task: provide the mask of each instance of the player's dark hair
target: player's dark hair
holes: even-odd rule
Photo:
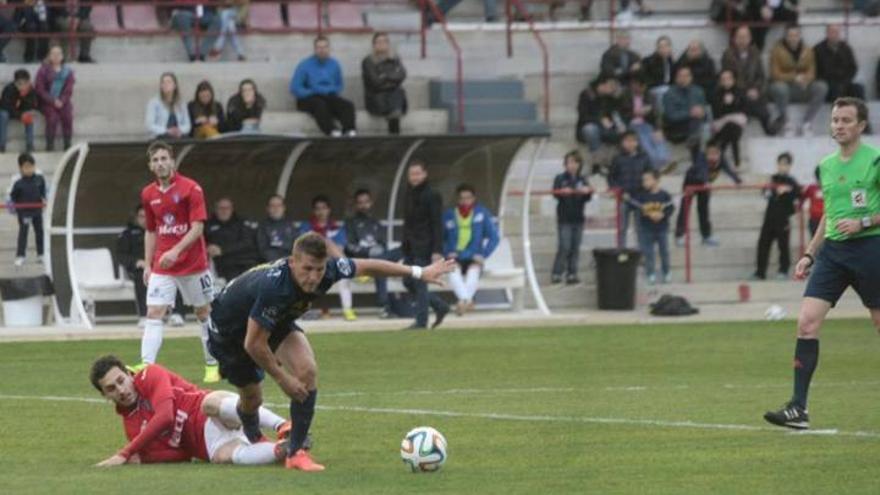
[[[793,157],[791,153],[786,151],[778,155],[777,159],[777,163],[784,160],[787,164],[791,165],[793,162]]]
[[[706,143],[705,148],[707,149],[711,147],[712,148],[719,149],[719,151],[721,147],[719,142],[715,140],[711,139]]]
[[[103,393],[99,383],[109,371],[117,367],[125,373],[127,369],[122,361],[114,355],[106,355],[99,358],[92,364],[89,376],[90,382],[96,390]]]
[[[371,191],[369,189],[365,188],[360,188],[355,191],[353,198],[357,199],[359,197],[363,195],[366,195],[372,197]]]
[[[463,192],[469,192],[475,196],[476,196],[476,192],[474,187],[469,184],[465,183],[464,183],[457,185],[456,191],[456,195],[458,195],[462,193]]]
[[[311,202],[312,209],[319,203],[323,203],[330,207],[331,207],[331,202],[328,196],[324,194],[319,194],[314,196]]]
[[[268,205],[268,203],[277,198],[282,200],[283,203],[285,199],[284,196],[283,196],[279,194],[273,194],[269,196],[268,196],[266,200],[266,204]]]
[[[821,183],[820,174],[820,166],[816,166],[814,171],[814,175],[817,182],[817,183]]]
[[[173,160],[174,156],[174,152],[172,147],[167,143],[161,140],[156,140],[151,143],[148,147],[147,152],[148,158],[152,158],[155,153],[161,150],[167,151],[169,155]]]
[[[582,154],[577,150],[573,150],[568,152],[564,155],[563,162],[563,166],[567,163],[569,159],[572,159],[578,163],[578,168],[576,172],[576,176],[581,176],[584,165],[584,160]]]
[[[296,239],[293,246],[293,254],[305,254],[320,260],[326,259],[328,255],[327,247],[325,239],[319,234],[315,232],[310,232],[303,234]]]
[[[25,69],[19,69],[14,72],[14,81],[30,81],[31,77],[29,72]]]
[[[19,167],[21,167],[28,163],[33,164],[37,163],[36,162],[32,154],[28,153],[21,153],[18,157],[18,163]]]
[[[327,42],[329,43],[329,39],[325,36],[323,35],[319,35],[314,38],[313,42],[313,46],[317,45],[318,43],[322,41]]]
[[[407,170],[414,167],[419,167],[423,169],[421,170],[427,171],[427,165],[426,163],[423,159],[417,158],[409,162],[407,166]]]
[[[631,137],[637,140],[638,140],[638,136],[636,132],[631,130],[628,130],[621,134],[620,140],[621,144],[624,139]]]
[[[831,108],[851,106],[856,108],[857,114],[857,122],[868,122],[868,108],[864,101],[858,98],[850,97],[840,97],[835,100]]]
[[[385,37],[388,38],[388,33],[383,31],[377,31],[379,32],[375,32],[372,38],[372,44],[375,44],[376,40],[381,37]]]
[[[659,180],[661,176],[661,174],[659,170],[652,168],[648,168],[643,171],[643,175],[648,175],[652,176],[655,180]]]
[[[787,35],[788,32],[792,30],[801,30],[801,26],[799,24],[795,23],[790,23],[785,26],[784,33]]]

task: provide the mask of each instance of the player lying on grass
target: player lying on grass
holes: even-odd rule
[[[258,411],[262,402],[261,382],[265,372],[269,374],[290,399],[291,430],[286,467],[306,471],[322,471],[325,467],[314,462],[304,445],[314,415],[317,392],[317,366],[314,353],[302,329],[296,324],[296,320],[310,308],[312,302],[323,295],[339,280],[363,276],[380,277],[412,277],[428,283],[442,284],[441,278],[456,267],[454,260],[440,260],[426,267],[410,266],[373,259],[351,259],[337,256],[337,250],[325,243],[325,239],[315,232],[302,234],[294,243],[292,256],[255,267],[231,281],[212,304],[212,320],[214,325],[209,334],[209,350],[219,363],[221,376],[237,387],[240,395],[238,413],[246,436],[253,441],[261,435]]]
[[[203,390],[159,365],[151,364],[133,374],[117,357],[109,355],[100,358],[93,363],[90,374],[90,382],[101,394],[115,405],[116,411],[122,418],[126,436],[130,442],[115,454],[96,465],[102,467],[141,463],[186,462],[198,459],[215,463],[252,464],[270,464],[284,459],[287,453],[285,440],[291,426],[283,418],[264,408],[259,409],[259,427],[275,430],[279,438],[278,443],[270,443],[262,436],[259,441],[249,442],[243,434],[236,410],[238,396],[232,392]]]

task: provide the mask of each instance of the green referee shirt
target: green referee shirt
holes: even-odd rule
[[[862,143],[854,154],[846,161],[842,160],[838,151],[824,158],[820,163],[821,188],[823,193],[826,222],[824,238],[837,241],[863,237],[880,235],[880,226],[875,226],[850,236],[840,233],[835,226],[837,221],[843,219],[854,219],[859,220],[866,216],[880,215],[880,150],[872,146]]]

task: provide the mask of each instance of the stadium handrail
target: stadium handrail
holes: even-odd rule
[[[428,8],[436,21],[439,22],[446,38],[455,53],[456,63],[456,95],[457,121],[457,130],[464,133],[464,90],[463,61],[462,50],[455,37],[448,28],[445,16],[436,4],[434,0],[419,0],[422,16],[423,57],[426,55],[424,42],[427,25],[427,20]]]
[[[505,5],[506,27],[507,55],[510,59],[513,55],[512,32],[511,27],[514,17],[514,9],[521,16],[526,19],[531,33],[539,46],[542,56],[543,99],[543,110],[545,123],[550,124],[550,113],[549,54],[547,46],[539,32],[535,28],[533,17],[521,0],[506,0]]]

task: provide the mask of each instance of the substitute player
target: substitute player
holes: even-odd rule
[[[207,337],[210,326],[210,304],[213,298],[213,280],[209,268],[205,243],[202,233],[207,216],[203,191],[198,183],[178,173],[172,148],[164,142],[155,141],[148,148],[149,167],[157,179],[142,190],[141,199],[146,216],[145,259],[149,260],[144,272],[144,283],[147,287],[147,314],[141,346],[142,365],[155,363],[162,343],[163,335],[163,319],[168,307],[174,305],[177,290],[180,290],[185,303],[193,306],[201,327],[203,351],[206,364],[204,382],[219,382],[217,363],[207,349]]]
[[[90,371],[90,382],[104,397],[112,401],[122,419],[128,444],[114,455],[98,464],[101,468],[130,463],[187,462],[194,458],[216,463],[251,464],[269,464],[286,458],[286,442],[281,440],[276,444],[265,441],[250,443],[243,434],[236,410],[238,395],[229,392],[201,390],[174,373],[159,365],[148,365],[134,374],[115,356],[108,355],[95,360]],[[274,429],[283,440],[289,430],[289,423],[279,416],[264,408],[259,409],[260,427]]]
[[[794,362],[794,392],[790,401],[781,409],[764,415],[765,420],[775,425],[798,429],[809,429],[807,398],[811,378],[818,364],[820,327],[828,312],[836,303],[847,287],[852,286],[870,312],[875,327],[880,330],[880,207],[880,150],[860,141],[868,122],[868,109],[863,101],[853,98],[838,98],[832,106],[831,123],[832,138],[839,144],[839,150],[823,159],[820,164],[821,187],[825,202],[825,213],[805,253],[796,265],[795,278],[802,279],[809,276],[799,317]]]
[[[327,292],[335,282],[360,276],[381,277],[412,277],[430,283],[439,283],[442,276],[455,268],[455,261],[438,261],[427,267],[410,266],[373,259],[353,259],[329,256],[328,251],[335,252],[319,234],[312,232],[301,235],[294,243],[292,256],[252,268],[229,283],[213,303],[212,315],[214,326],[210,334],[209,348],[220,364],[220,374],[239,389],[238,413],[246,436],[252,440],[260,436],[258,411],[262,401],[261,383],[265,372],[271,376],[290,399],[290,416],[293,424],[285,467],[307,471],[322,471],[325,467],[314,462],[304,444],[314,415],[317,392],[317,367],[314,353],[303,331],[295,321],[308,310],[312,302]]]

